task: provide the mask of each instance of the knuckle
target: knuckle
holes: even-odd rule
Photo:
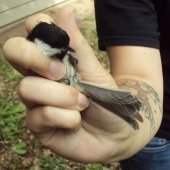
[[[78,111],[74,110],[76,111],[71,112],[73,113],[73,117],[72,115],[70,122],[72,123],[68,124],[71,126],[69,128],[73,129],[74,128],[75,128],[80,125],[81,121],[81,117]]]
[[[18,86],[18,94],[22,97],[24,98],[25,95],[28,88],[27,89],[28,85],[29,80],[30,82],[30,77],[27,77],[23,78],[20,82]]]
[[[30,114],[28,110],[26,113],[26,124],[29,129],[32,130],[32,123],[30,119]]]
[[[51,107],[49,106],[44,106],[42,109],[42,116],[45,124],[46,123],[48,125],[49,125],[51,121],[51,117],[49,113],[50,113]]]
[[[38,134],[43,132],[44,130],[44,121],[43,123],[42,119],[41,115],[40,115],[42,111],[42,107],[36,107],[32,109],[28,109],[26,113],[26,124],[30,131],[34,133],[34,134]]]
[[[31,117],[33,117],[31,111],[27,110],[26,113],[26,123],[27,127],[30,131],[34,132],[34,121],[32,120],[35,120]]]
[[[37,47],[34,43],[30,42],[26,43],[22,43],[20,52],[21,52],[20,56],[24,56],[24,63],[26,68],[29,69],[35,65],[37,65],[37,64],[39,60],[39,56],[43,55],[42,54],[42,52],[40,48],[37,48]]]
[[[51,139],[50,141],[51,137],[42,137],[44,138],[40,138],[41,143],[46,147],[49,148],[51,144]]]
[[[30,68],[33,67],[32,70],[36,65],[36,67],[39,66],[40,62],[40,59],[43,59],[42,55],[43,57],[43,53],[41,49],[37,47],[33,47],[35,48],[32,48],[32,53],[30,59]]]

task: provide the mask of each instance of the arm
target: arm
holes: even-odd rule
[[[111,74],[114,78],[117,84],[120,88],[129,90],[136,95],[142,103],[141,115],[143,116],[144,122],[140,124],[140,128],[136,135],[135,139],[137,140],[138,146],[140,148],[146,144],[154,135],[157,131],[160,125],[162,118],[163,89],[162,71],[161,62],[159,50],[159,30],[157,20],[157,15],[155,7],[154,2],[149,0],[138,0],[140,1],[131,0],[127,1],[121,0],[110,1],[96,0],[95,3],[96,20],[98,36],[99,36],[99,48],[102,50],[106,50],[110,60],[111,70]]]
[[[163,92],[163,85],[162,72],[160,54],[158,49],[144,47],[134,46],[113,46],[107,48],[107,52],[110,60],[111,69],[111,73],[119,87],[123,89],[126,89],[130,91],[139,98],[143,105],[140,113],[144,119],[144,123],[140,123],[140,127],[138,132],[136,132],[135,142],[139,148],[150,141],[157,131],[160,125],[162,118],[162,114]]]

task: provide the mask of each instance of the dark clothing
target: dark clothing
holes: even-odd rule
[[[170,141],[168,141],[164,139],[156,137],[152,139],[149,144],[147,144],[145,148],[144,148],[139,152],[133,156],[131,158],[120,162],[122,170],[169,170],[170,168]]]
[[[167,58],[170,57],[170,0],[95,0],[96,23],[97,27],[97,31],[99,39],[99,47],[101,50],[105,50],[106,46],[123,45],[132,45],[150,47],[155,48],[159,48],[160,50],[162,62],[164,81],[164,101],[163,120],[160,128],[156,136],[158,137],[165,138],[170,140],[170,59]]]

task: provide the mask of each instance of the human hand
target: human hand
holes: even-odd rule
[[[92,102],[89,103],[85,96],[72,87],[52,81],[54,80],[58,80],[64,76],[65,72],[64,67],[60,61],[49,58],[42,53],[41,49],[37,48],[37,46],[23,38],[16,37],[8,40],[4,46],[4,52],[7,59],[16,69],[26,76],[21,82],[19,86],[19,93],[23,102],[24,102],[27,107],[27,124],[30,129],[42,142],[42,143],[50,148],[58,154],[66,158],[83,162],[103,162],[111,160],[115,161],[126,158],[134,153],[133,146],[129,147],[134,139],[136,133],[130,126],[117,116]],[[92,50],[80,32],[77,26],[72,8],[66,6],[60,13],[56,22],[61,27],[69,34],[71,40],[69,45],[76,51],[79,61],[77,68],[82,80],[108,88],[117,88],[115,81],[109,73],[104,70],[98,61]],[[52,20],[48,15],[40,14],[29,18],[26,23],[26,28],[29,33],[37,23],[41,21],[47,22],[51,22]],[[32,76],[33,71],[34,72],[43,77]]]

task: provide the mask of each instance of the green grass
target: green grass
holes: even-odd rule
[[[13,150],[16,154],[21,155],[25,155],[27,152],[27,144],[23,142],[19,142],[21,143],[17,143],[13,148]]]
[[[103,166],[99,164],[90,164],[86,165],[87,170],[103,170]]]
[[[21,126],[23,118],[24,117],[23,112],[25,111],[25,107],[18,101],[18,97],[14,94],[14,89],[16,89],[17,84],[19,80],[21,77],[21,75],[14,70],[4,59],[3,57],[0,57],[0,78],[3,88],[1,88],[0,93],[0,134],[2,139],[5,140],[11,141],[14,143],[15,143],[18,135],[21,131]]]
[[[14,101],[9,101],[3,98],[1,98],[0,101],[0,133],[3,140],[7,140],[12,142],[15,143],[18,135],[21,131],[22,127],[22,121],[24,116],[23,113],[25,111],[25,107],[22,104],[13,102]]]
[[[4,58],[2,54],[0,57],[0,76],[2,80],[3,78],[3,81],[9,81],[7,82],[11,81],[9,82],[13,81],[14,82],[19,80],[22,76],[10,66],[10,65]]]
[[[39,165],[42,169],[43,170],[69,170],[69,166],[67,165],[68,161],[62,158],[49,156],[45,156],[41,157],[39,161]]]
[[[42,169],[43,170],[70,170],[69,161],[59,157],[51,156],[42,156],[39,161],[39,164]],[[82,163],[82,168],[80,169],[89,170],[103,170],[103,166],[99,164],[91,164],[83,165]]]

